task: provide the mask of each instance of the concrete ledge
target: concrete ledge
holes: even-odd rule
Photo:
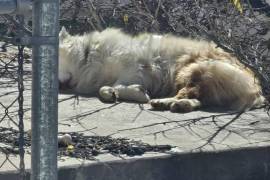
[[[270,147],[259,147],[257,148],[250,148],[231,150],[211,152],[182,153],[180,154],[162,155],[153,157],[141,158],[133,158],[126,160],[119,160],[107,162],[100,162],[88,164],[84,164],[72,166],[68,166],[59,168],[59,180],[270,180]],[[6,172],[0,173],[0,179],[7,180],[19,180],[18,172],[14,171]],[[27,179],[31,179],[29,173]]]

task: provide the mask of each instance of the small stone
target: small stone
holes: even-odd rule
[[[58,142],[60,145],[64,145],[67,146],[72,144],[72,139],[71,135],[67,134],[62,135],[64,136],[58,136]]]
[[[92,155],[95,156],[96,156],[100,153],[99,150],[95,149],[92,150]]]

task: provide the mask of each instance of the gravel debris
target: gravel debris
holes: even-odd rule
[[[136,141],[124,138],[113,138],[109,136],[86,136],[82,133],[72,132],[67,133],[58,133],[61,137],[65,134],[69,134],[72,138],[72,143],[68,145],[59,142],[58,151],[58,155],[61,157],[66,156],[83,159],[91,160],[95,160],[95,156],[100,154],[109,153],[116,156],[120,156],[124,155],[129,156],[135,156],[142,155],[147,152],[165,152],[171,150],[172,146],[168,145],[151,145],[144,143],[140,141]],[[18,154],[19,144],[18,139],[19,131],[11,128],[0,127],[0,151],[6,154]],[[26,150],[29,149],[28,153],[30,153],[31,139],[29,133],[25,133],[24,140]]]

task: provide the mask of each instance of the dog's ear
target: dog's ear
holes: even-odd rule
[[[64,26],[62,26],[61,31],[59,33],[59,39],[60,43],[62,41],[67,37],[71,35],[69,34]]]

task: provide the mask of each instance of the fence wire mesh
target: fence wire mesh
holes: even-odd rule
[[[209,0],[205,1],[195,0],[172,0],[170,1],[158,0],[62,0],[61,5],[61,24],[65,26],[73,33],[81,33],[93,30],[101,30],[111,26],[121,27],[123,30],[133,34],[144,31],[163,33],[170,33],[198,38],[203,38],[213,40],[221,47],[237,56],[242,62],[255,71],[262,82],[264,92],[267,97],[270,93],[270,25],[269,14],[270,6],[264,1],[259,1],[261,5],[250,4],[249,1],[243,1],[244,11],[242,15],[229,1]],[[6,16],[0,16],[0,37],[1,41],[0,64],[0,146],[1,155],[5,157],[0,159],[0,170],[6,166],[11,166],[20,171],[21,177],[25,177],[24,153],[29,151],[24,149],[26,135],[23,122],[29,124],[30,122],[30,108],[31,72],[31,50],[22,46],[16,47],[9,42],[15,43],[18,37],[22,37],[31,33],[28,26],[22,24],[17,17]],[[21,160],[17,165],[13,160],[13,155],[19,155]],[[31,27],[31,20],[29,24]]]
[[[0,170],[5,169],[7,170],[12,169],[17,169],[21,179],[25,179],[26,177],[24,158],[25,154],[24,143],[25,137],[24,122],[25,112],[30,110],[30,104],[28,101],[28,105],[24,106],[24,93],[25,89],[30,90],[31,75],[30,64],[30,53],[29,49],[25,51],[25,47],[21,45],[14,46],[14,43],[21,37],[25,36],[24,25],[25,25],[23,16],[11,16],[5,15],[0,17],[0,21],[1,25],[0,29],[1,35],[0,34],[1,39],[0,46],[1,44],[0,57],[0,122],[0,138],[1,144],[0,149],[1,153],[0,164]],[[16,161],[16,156],[19,156],[19,161]],[[27,64],[27,68],[23,67]]]
[[[5,163],[7,163],[20,171],[21,179],[24,179],[26,174],[25,175],[24,153],[25,153],[24,146],[24,138],[25,134],[24,129],[24,112],[28,110],[24,105],[24,82],[25,78],[30,76],[30,71],[24,68],[24,63],[27,63],[24,60],[25,57],[24,46],[18,46],[16,50],[15,47],[10,47],[6,44],[4,50],[7,49],[9,53],[1,52],[0,55],[0,72],[1,76],[0,80],[1,86],[0,99],[1,111],[0,116],[1,114],[0,124],[1,122],[0,131],[1,144],[0,151],[5,155],[5,159],[1,158],[2,162],[1,161],[0,169],[6,165]],[[19,165],[12,161],[14,155],[19,155],[20,159]],[[28,88],[30,88],[28,84]]]

